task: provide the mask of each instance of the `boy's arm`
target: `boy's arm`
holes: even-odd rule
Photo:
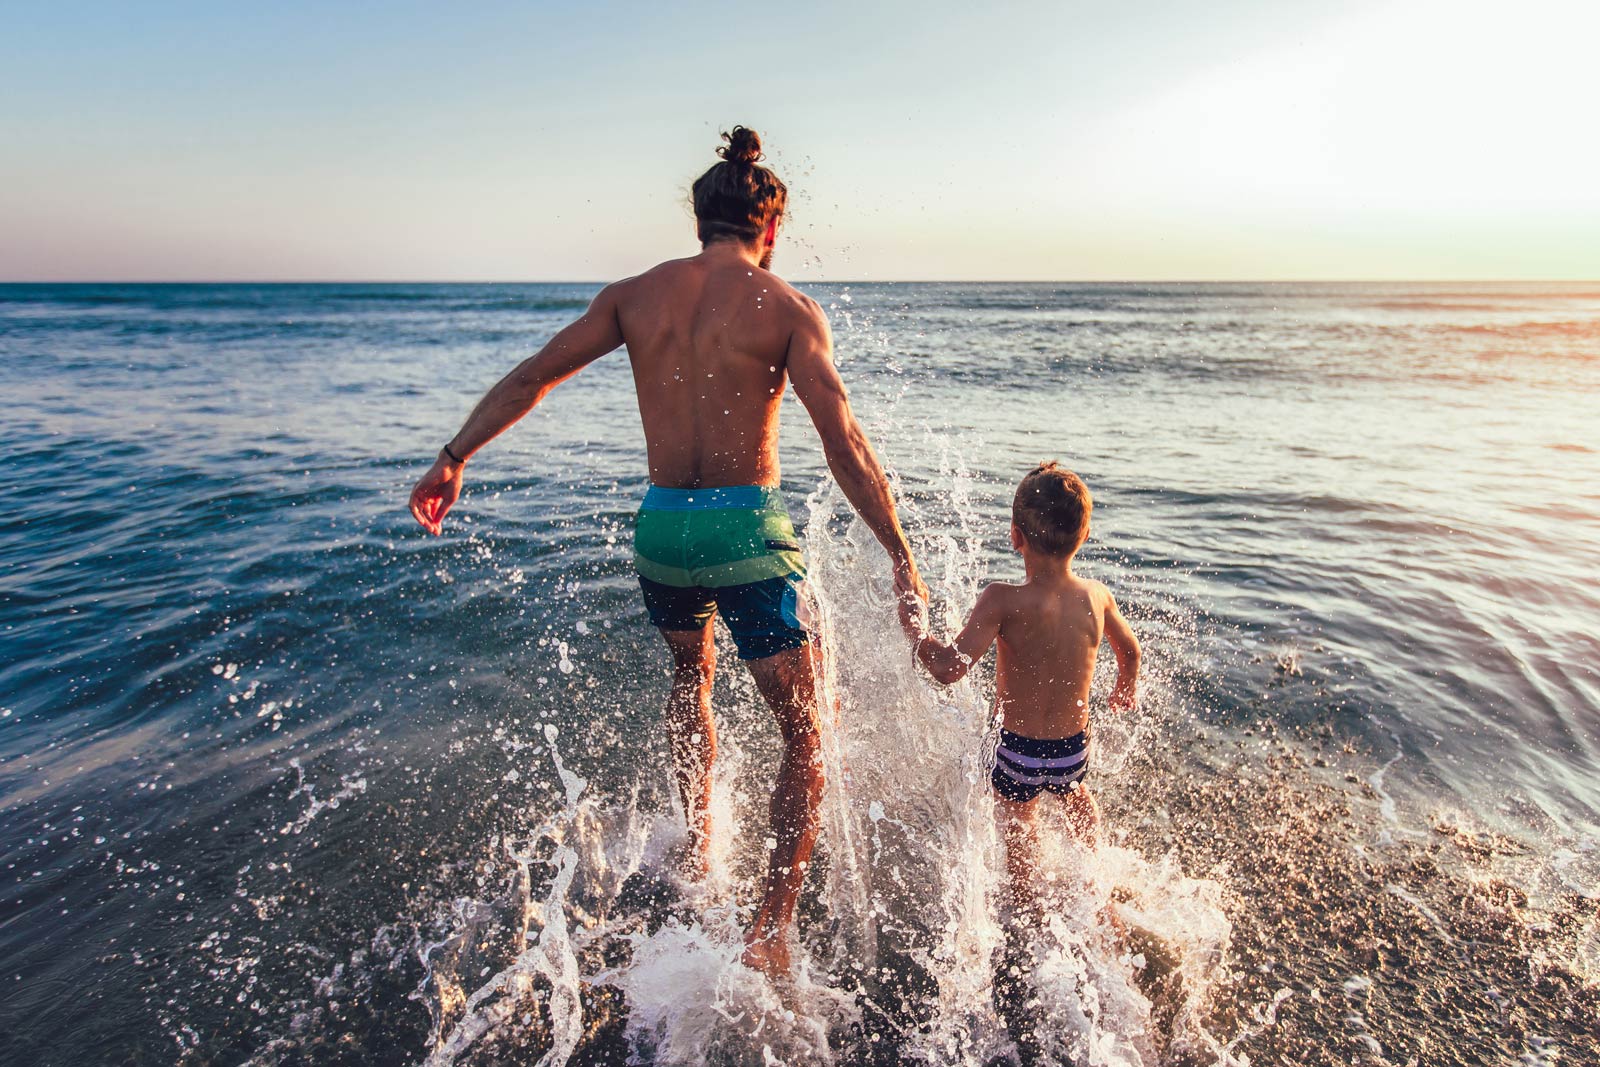
[[[977,661],[981,659],[997,638],[1003,617],[1001,594],[996,586],[990,586],[981,593],[965,626],[952,644],[945,644],[924,633],[914,637],[916,656],[937,682],[948,685],[959,681]]]
[[[583,316],[557,333],[540,351],[514,368],[481,399],[453,439],[441,451],[434,464],[413,489],[409,508],[418,522],[433,535],[440,535],[442,520],[460,494],[465,460],[528,413],[556,386],[598,358],[623,344],[617,309],[617,283],[606,287],[597,295]]]
[[[1116,710],[1130,710],[1136,705],[1138,697],[1138,676],[1141,657],[1140,644],[1108,590],[1104,615],[1104,632],[1116,656],[1118,667],[1118,677],[1109,701],[1110,707]]]

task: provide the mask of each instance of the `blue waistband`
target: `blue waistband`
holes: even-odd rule
[[[754,510],[770,508],[783,509],[782,497],[777,488],[755,485],[724,486],[694,489],[679,489],[652,485],[648,489],[641,506],[646,509],[680,511],[721,508]]]

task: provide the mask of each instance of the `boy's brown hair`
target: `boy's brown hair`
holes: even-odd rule
[[[1013,503],[1013,522],[1020,530],[1029,546],[1048,555],[1067,556],[1075,552],[1086,541],[1093,504],[1092,495],[1081,478],[1055,461],[1048,461],[1031,470],[1019,484]]]

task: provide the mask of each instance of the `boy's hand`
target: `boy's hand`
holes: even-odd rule
[[[1132,711],[1137,707],[1139,695],[1136,682],[1130,682],[1126,683],[1118,682],[1109,698],[1109,707],[1115,711]]]

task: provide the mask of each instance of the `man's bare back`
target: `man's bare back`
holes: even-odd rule
[[[797,335],[803,340],[826,328],[816,303],[742,256],[725,254],[728,246],[714,245],[696,257],[670,261],[613,287],[616,312],[632,364],[646,440],[651,483],[678,488],[736,485],[776,485],[780,479],[777,446],[779,408],[787,385],[789,349]]]

